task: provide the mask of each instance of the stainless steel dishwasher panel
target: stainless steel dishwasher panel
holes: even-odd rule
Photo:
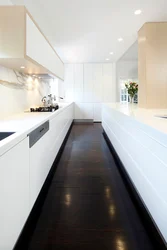
[[[44,123],[37,128],[28,135],[29,137],[29,148],[30,148],[44,135],[49,129],[49,121],[48,121]]]

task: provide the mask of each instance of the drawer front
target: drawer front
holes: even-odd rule
[[[49,129],[49,121],[46,122],[37,128],[28,135],[29,137],[29,148],[30,148],[44,135]]]

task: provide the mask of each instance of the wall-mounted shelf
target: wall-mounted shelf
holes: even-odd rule
[[[64,65],[54,49],[49,42],[24,6],[0,6],[0,65],[20,71],[29,74],[50,74],[64,80]]]

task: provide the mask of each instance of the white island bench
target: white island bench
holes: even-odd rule
[[[165,243],[167,242],[167,119],[155,117],[167,115],[167,110],[149,110],[138,108],[137,105],[130,105],[118,103],[112,104],[103,104],[102,121],[103,128],[123,165],[128,176],[142,201]]]

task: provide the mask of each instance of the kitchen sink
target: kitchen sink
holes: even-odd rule
[[[16,132],[0,132],[0,141],[15,133]]]

